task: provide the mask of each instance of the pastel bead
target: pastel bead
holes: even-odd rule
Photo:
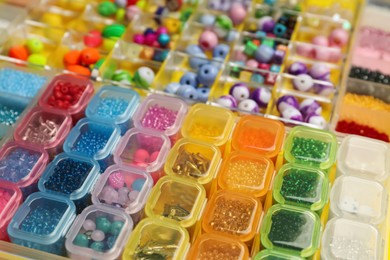
[[[207,86],[211,86],[214,82],[218,74],[218,68],[215,66],[211,64],[206,64],[202,66],[201,66],[197,74],[199,83]]]
[[[258,68],[259,63],[255,60],[253,59],[249,59],[251,60],[246,61],[245,65],[248,67],[253,68]]]
[[[193,86],[189,85],[180,85],[180,86],[176,93],[174,93],[181,97],[186,98],[184,99],[197,100],[198,98],[198,94],[196,90]]]
[[[320,36],[317,36],[312,39],[312,43],[316,45],[321,46],[328,47],[329,45],[329,41],[327,37],[319,35]]]
[[[136,191],[140,192],[142,189],[145,183],[145,179],[143,178],[139,178],[135,180],[132,184],[131,188]]]
[[[257,104],[254,100],[249,99],[245,99],[245,100],[240,101],[238,105],[238,109],[247,112],[257,113],[259,112],[259,108]]]
[[[198,81],[197,74],[196,74],[193,72],[186,72],[180,79],[180,84],[185,85],[190,85],[194,87],[195,89],[198,85]]]
[[[299,109],[304,116],[314,113],[318,115],[321,115],[322,111],[322,107],[321,106],[318,102],[313,99],[312,99],[309,98],[302,101],[299,106]]]
[[[204,25],[208,26],[212,26],[214,23],[216,19],[216,17],[214,15],[210,14],[204,14],[199,18],[199,22]]]
[[[132,191],[128,194],[128,197],[131,202],[135,201],[138,197],[139,193],[139,191],[134,190]]]
[[[196,90],[198,94],[198,96],[197,100],[201,101],[202,102],[206,102],[208,99],[210,93],[210,89],[208,88],[200,88],[196,89]]]
[[[291,106],[289,106],[281,112],[281,116],[286,119],[291,120],[298,121],[302,122],[303,121],[303,117],[300,111],[297,109]]]
[[[231,19],[234,25],[238,25],[242,23],[244,20],[247,14],[247,12],[242,3],[237,2],[233,2],[230,7],[229,12],[229,16]]]
[[[308,69],[305,63],[299,62],[295,62],[291,64],[288,70],[288,73],[294,75],[306,74],[308,73]]]
[[[148,67],[142,67],[138,68],[134,75],[134,82],[139,86],[143,88],[148,89],[151,85],[155,77],[155,74],[153,70]]]
[[[199,37],[199,46],[204,50],[210,50],[214,48],[218,43],[218,38],[216,34],[212,31],[208,30],[203,31]]]
[[[144,149],[140,148],[136,150],[133,155],[133,161],[136,163],[148,163],[149,161],[150,155],[148,151]]]
[[[314,86],[314,82],[312,77],[310,75],[306,74],[300,74],[293,79],[293,84],[294,88],[300,91],[304,91],[304,92],[308,91]]]
[[[88,32],[83,38],[84,43],[87,47],[96,48],[101,46],[103,42],[103,38],[100,31],[96,30],[91,30],[93,31]]]
[[[14,46],[9,49],[8,56],[12,58],[19,59],[25,61],[27,60],[29,55],[28,50],[25,46],[21,45],[19,46]]]
[[[31,38],[26,41],[26,46],[30,54],[38,54],[42,52],[44,47],[42,41],[38,39],[35,38]]]
[[[302,56],[310,58],[314,55],[314,51],[315,47],[310,44],[304,43],[296,43],[296,48],[297,54],[301,55]]]
[[[192,45],[188,45],[185,50],[186,53],[192,55],[200,55],[198,54],[202,55],[203,54],[205,58],[205,56],[203,50],[198,46],[200,45],[190,44]]]
[[[258,62],[263,63],[267,63],[271,61],[273,57],[274,53],[274,49],[266,45],[260,45],[255,52],[255,58]]]
[[[109,185],[115,189],[119,189],[123,187],[125,183],[125,180],[123,174],[119,172],[114,172],[116,173],[113,173],[109,176],[108,181]]]
[[[267,106],[271,99],[271,92],[266,88],[256,88],[252,93],[250,97],[253,100],[257,103],[259,107],[263,107],[263,108],[267,107]]]
[[[323,47],[319,46],[314,49],[314,58],[319,61],[329,61],[331,58],[331,49],[326,47]]]
[[[45,66],[47,62],[47,60],[45,56],[41,54],[35,53],[33,54],[32,54],[28,57],[27,62],[29,62],[29,63],[41,66]]]
[[[345,46],[347,44],[349,37],[349,33],[345,30],[341,28],[337,28],[332,31],[329,37],[329,43],[331,47],[337,47],[341,48]]]
[[[103,241],[105,237],[105,233],[100,230],[94,230],[91,235],[91,239],[95,241],[99,242]]]
[[[249,89],[247,85],[243,83],[237,83],[233,85],[232,86],[229,91],[229,94],[232,96],[239,102],[243,100],[248,99],[250,95],[250,93]]]
[[[285,95],[281,97],[277,100],[277,108],[279,112],[280,113],[287,108],[291,106],[297,109],[299,109],[299,103],[297,98],[291,95]]]
[[[226,95],[219,97],[216,101],[216,103],[224,107],[233,108],[237,108],[238,105],[236,99],[231,95]]]
[[[105,186],[102,190],[101,194],[100,199],[104,201],[104,203],[108,204],[112,204],[112,203],[117,201],[119,197],[119,195],[118,193],[113,187],[109,186]]]
[[[230,48],[228,45],[224,44],[218,44],[213,50],[213,58],[216,58],[225,59],[225,58],[229,52]]]
[[[95,222],[90,219],[86,219],[83,223],[83,228],[87,231],[92,231],[96,229],[96,225]]]

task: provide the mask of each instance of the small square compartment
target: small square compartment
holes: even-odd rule
[[[121,140],[114,153],[114,161],[115,163],[137,168],[147,172],[152,176],[154,183],[162,176],[162,168],[171,146],[170,141],[166,135],[155,130],[133,128],[126,133]]]
[[[57,156],[54,159],[47,167],[41,177],[38,184],[39,190],[43,192],[55,193],[70,198],[75,204],[78,212],[79,212],[90,204],[91,198],[91,190],[95,184],[96,181],[100,175],[99,172],[100,168],[98,163],[92,159],[78,156],[73,154],[62,153]]]
[[[111,260],[118,259],[120,256],[124,246],[133,229],[133,223],[131,217],[126,214],[123,210],[102,205],[93,205],[84,209],[82,213],[77,218],[72,225],[66,237],[65,245],[68,256],[73,259],[86,259]]]
[[[273,179],[274,171],[274,165],[272,161],[265,157],[249,153],[238,151],[233,151],[224,158],[221,168],[218,174],[218,185],[223,189],[236,190],[234,191],[249,193],[258,198],[264,199],[270,188],[271,180]]]
[[[153,181],[150,175],[147,173],[138,169],[127,167],[120,165],[111,165],[99,179],[92,191],[92,202],[96,205],[101,204],[110,206],[123,208],[125,212],[131,216],[136,225],[142,217],[144,207],[153,186]]]
[[[110,157],[120,138],[120,130],[118,126],[110,123],[105,123],[85,118],[79,121],[69,134],[64,143],[64,151],[67,153],[73,153],[81,156],[93,158],[95,160],[100,164],[100,170],[103,171],[112,163]]]
[[[112,86],[105,86],[100,89],[98,93],[96,93],[88,105],[86,112],[86,116],[91,119],[108,123],[112,123],[117,125],[120,127],[122,136],[132,125],[132,117],[137,108],[140,98],[139,94],[133,90]]]
[[[342,175],[351,175],[381,182],[385,182],[388,178],[390,174],[390,147],[387,143],[369,138],[351,135],[344,138],[338,151],[338,169]]]
[[[240,241],[248,243],[250,244],[258,230],[263,210],[261,202],[251,195],[227,190],[220,190],[213,194],[207,204],[203,215],[202,226],[205,233],[217,233],[223,235],[233,236]]]
[[[273,259],[282,260],[304,260],[304,258],[291,254],[274,250],[265,249],[265,250],[260,251],[259,253],[255,255],[254,260],[275,260]]]
[[[74,122],[76,122],[84,116],[84,111],[89,101],[93,94],[94,90],[93,83],[86,78],[81,77],[70,74],[61,74],[54,77],[42,95],[39,100],[39,105],[44,108],[51,109],[53,108],[62,110],[68,112],[72,117]],[[68,103],[64,103],[67,97],[69,99]]]
[[[281,204],[288,204],[308,208],[313,211],[320,211],[326,204],[328,202],[330,190],[330,184],[327,175],[321,170],[296,164],[285,164],[276,175],[274,182],[273,192],[273,196],[276,201]]]
[[[373,226],[369,224],[342,218],[334,218],[328,222],[323,233],[322,240],[321,259],[325,260],[342,259],[376,259],[374,260],[384,259],[382,254],[383,252],[382,241],[383,241],[378,230]]]
[[[186,114],[188,109],[186,103],[180,99],[161,95],[152,94],[147,97],[140,105],[134,115],[134,123],[135,127],[139,128],[143,127],[153,129],[164,133],[171,139],[172,145],[179,138],[180,134],[180,128],[181,128]]]
[[[7,231],[7,227],[11,219],[18,208],[22,202],[22,194],[19,188],[13,183],[4,180],[0,180],[0,195],[2,202],[0,208],[0,240],[9,241],[9,239]]]
[[[385,219],[387,212],[388,194],[384,186],[378,182],[373,181],[351,176],[342,176],[337,178],[334,184],[330,196],[331,206],[331,211],[334,215],[347,218],[375,224],[380,224]]]
[[[210,106],[203,104],[197,104],[192,106],[184,121],[183,126],[181,130],[182,136],[199,140],[212,144],[218,147],[223,147],[229,139],[235,123],[235,118],[234,114],[230,111],[223,108]]]
[[[63,196],[60,196],[43,192],[38,192],[29,196],[17,211],[11,221],[8,227],[8,233],[12,242],[19,245],[48,252],[57,255],[65,255],[65,246],[64,248],[65,235],[76,216],[75,206],[71,200]]]
[[[304,258],[312,256],[317,250],[319,248],[321,225],[319,217],[316,213],[304,208],[287,205],[276,204],[269,209],[268,210],[263,220],[261,231],[261,241],[263,246],[268,249],[290,252],[290,253],[298,255]]]
[[[51,157],[53,157],[62,151],[62,145],[72,126],[72,119],[66,112],[47,108],[35,107],[21,120],[14,133],[14,140],[28,142],[43,147]]]
[[[182,138],[173,146],[169,153],[164,167],[165,173],[169,176],[178,176],[195,180],[196,182],[205,186],[207,193],[210,190],[211,183],[215,176],[221,160],[221,153],[219,149],[213,145],[189,138]],[[195,168],[190,168],[195,165]]]
[[[189,235],[186,229],[180,226],[177,222],[170,220],[162,220],[159,218],[145,218],[137,225],[127,243],[122,257],[123,260],[129,260],[138,259],[143,257],[147,257],[151,255],[164,258],[165,259],[184,259],[187,252],[190,246],[189,241]]]
[[[207,233],[199,236],[194,243],[191,248],[188,254],[188,259],[209,259],[207,258],[216,259],[229,259],[244,260],[249,258],[249,253],[247,245],[235,239],[228,237],[220,235],[214,234],[207,234]]]
[[[0,151],[0,179],[12,182],[16,184],[16,186],[20,188],[23,194],[24,198],[33,192],[37,191],[37,183],[49,160],[47,152],[38,146],[16,141],[12,141],[5,144]]]
[[[323,170],[327,170],[334,164],[336,157],[337,143],[336,136],[332,132],[310,128],[302,126],[299,126],[292,129],[287,138],[285,144],[285,158],[288,162],[301,164],[318,167]]]
[[[167,176],[160,179],[154,187],[146,204],[145,208],[145,212],[148,217],[163,217],[174,220],[179,222],[181,226],[188,228],[193,227],[201,215],[206,199],[206,193],[203,187],[195,182],[181,178],[169,176]]]
[[[284,139],[285,132],[285,128],[283,124],[277,121],[257,116],[245,116],[240,119],[233,133],[232,141],[232,145],[233,149],[245,152],[258,154],[273,159],[277,156],[281,149]]]

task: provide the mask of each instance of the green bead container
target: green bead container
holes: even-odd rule
[[[313,211],[321,211],[326,204],[329,198],[330,188],[330,183],[328,178],[324,172],[318,169],[306,166],[288,163],[281,167],[274,180],[273,197],[275,201],[281,204],[286,204],[308,208]]]
[[[304,260],[304,258],[303,258],[298,255],[287,254],[279,251],[266,249],[267,250],[263,250],[257,254],[256,255],[254,258],[254,260]]]
[[[325,170],[329,169],[334,163],[336,159],[337,147],[337,140],[335,135],[328,131],[310,128],[303,126],[297,126],[299,127],[294,127],[287,137],[285,145],[285,158],[288,162],[306,165],[321,168],[319,169]]]
[[[268,210],[263,222],[261,230],[261,242],[266,249],[274,250],[295,256],[297,255],[304,258],[312,256],[320,246],[320,240],[321,226],[319,216],[315,213],[307,209],[289,205],[276,204]]]

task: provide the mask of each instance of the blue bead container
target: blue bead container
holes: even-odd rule
[[[86,110],[86,117],[90,118],[97,121],[105,122],[109,122],[115,124],[119,126],[121,130],[121,136],[132,126],[132,117],[134,113],[137,108],[140,101],[140,97],[138,93],[133,90],[112,86],[104,86],[92,99],[88,106]]]
[[[41,148],[34,145],[31,145],[15,141],[11,141],[3,146],[0,151],[0,179],[1,179],[15,183],[21,190],[24,197],[26,197],[33,192],[37,191],[37,183],[45,168],[49,159],[47,152]]]
[[[59,255],[65,255],[64,245],[65,239],[65,235],[76,216],[75,207],[74,203],[66,197],[48,193],[38,192],[29,196],[17,211],[11,221],[7,229],[11,242],[27,247],[36,249]]]
[[[77,212],[81,212],[86,207],[91,204],[91,191],[99,176],[100,166],[95,160],[72,154],[62,153],[55,157],[53,161],[48,165],[38,183],[38,187],[40,191],[45,192],[57,193],[57,194],[65,196],[71,199],[76,205]]]
[[[71,130],[64,143],[63,150],[67,153],[72,153],[80,156],[94,159],[100,164],[100,172],[103,172],[109,165],[113,163],[112,154],[113,149],[115,148],[120,138],[120,127],[114,124],[96,121],[86,118],[80,120],[72,130]]]

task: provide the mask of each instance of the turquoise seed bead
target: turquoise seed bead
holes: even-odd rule
[[[79,233],[75,238],[73,242],[73,244],[81,247],[88,247],[89,243],[89,240],[87,235]]]
[[[119,235],[121,231],[124,224],[122,221],[114,221],[111,225],[110,232],[112,235],[117,236]]]
[[[97,217],[96,220],[96,229],[103,231],[105,233],[109,232],[111,227],[111,222],[105,217]]]
[[[91,243],[90,248],[94,250],[99,252],[103,252],[104,250],[104,243],[102,242],[98,242],[94,241],[96,242]]]

